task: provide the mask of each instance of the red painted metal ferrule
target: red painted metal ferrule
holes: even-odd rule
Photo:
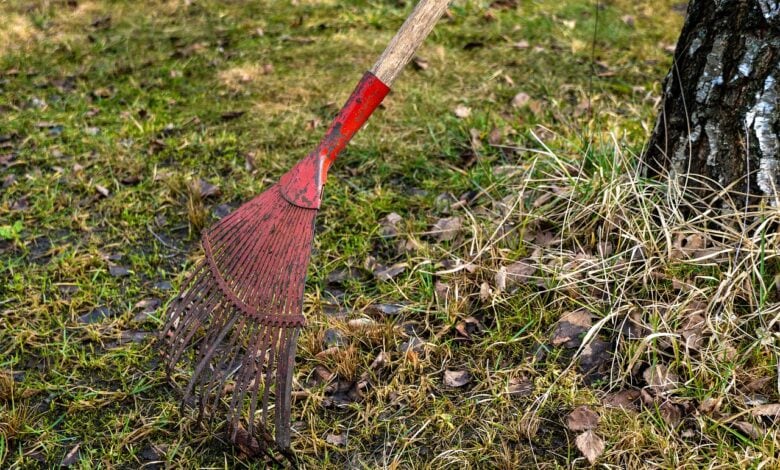
[[[389,92],[390,88],[370,72],[366,72],[349,98],[336,117],[318,146],[314,151],[294,166],[291,170],[281,177],[279,184],[282,196],[290,203],[303,208],[316,209],[320,207],[322,190],[330,166],[354,135],[358,131]]]

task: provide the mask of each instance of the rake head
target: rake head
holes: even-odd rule
[[[205,233],[202,240],[205,256],[169,307],[167,320],[161,335],[169,376],[178,363],[189,360],[193,367],[193,374],[184,391],[184,401],[198,400],[202,415],[221,403],[223,395],[231,394],[228,407],[228,427],[233,443],[241,432],[252,436],[256,427],[264,441],[267,431],[270,396],[274,397],[274,424],[276,445],[283,450],[290,446],[290,409],[291,385],[297,337],[305,321],[301,313],[306,273],[310,258],[316,216],[328,167],[390,90],[372,74],[367,72],[337,116],[317,149],[299,162],[271,188],[242,206]],[[243,430],[237,425],[248,401],[248,430]],[[254,421],[259,405],[261,413],[259,425]]]
[[[281,194],[278,184],[238,208],[203,234],[202,240],[205,256],[169,307],[167,321],[161,333],[169,376],[178,362],[190,361],[194,371],[184,391],[184,402],[198,401],[201,415],[218,405],[227,391],[231,394],[228,407],[228,427],[234,442],[245,403],[249,403],[248,434],[253,436],[255,413],[260,404],[262,432],[266,435],[270,395],[274,396],[274,424],[277,444],[284,449],[289,447],[290,393],[297,336],[303,323],[302,304],[306,272],[309,262],[317,210],[299,207],[288,202]]]

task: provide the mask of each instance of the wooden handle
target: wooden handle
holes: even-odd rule
[[[409,62],[417,49],[431,31],[438,20],[445,11],[450,0],[420,0],[413,11],[403,24],[370,71],[385,84],[390,87],[400,72]]]

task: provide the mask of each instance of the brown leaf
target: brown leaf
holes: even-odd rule
[[[509,265],[505,266],[506,274],[506,282],[507,286],[518,285],[526,282],[537,272],[537,266],[534,260],[528,258],[513,263]]]
[[[147,298],[137,302],[134,306],[134,308],[139,308],[144,311],[149,312],[153,311],[161,304],[161,300],[156,298]]]
[[[412,59],[412,63],[413,67],[417,70],[423,71],[428,69],[429,65],[428,61],[420,56],[416,56]]]
[[[462,227],[462,221],[460,217],[455,216],[439,219],[433,226],[431,231],[435,234],[438,241],[448,241],[455,238]]]
[[[524,107],[529,103],[531,98],[528,94],[524,92],[520,92],[514,96],[511,102],[512,106],[516,108],[520,108]]]
[[[326,435],[326,442],[333,445],[340,446],[345,446],[347,442],[347,437],[343,434],[331,434]]]
[[[762,416],[767,416],[776,417],[780,416],[780,404],[765,404],[753,408],[750,411],[752,415],[757,417]]]
[[[378,370],[383,368],[391,361],[387,353],[383,351],[381,351],[372,362],[370,366],[369,366],[371,370]]]
[[[670,426],[675,427],[681,422],[682,418],[682,411],[681,407],[669,401],[666,401],[659,406],[659,412],[663,420]]]
[[[763,433],[763,430],[761,430],[756,426],[746,421],[738,421],[730,423],[732,424],[730,425],[750,438],[756,440],[760,438]]]
[[[471,379],[469,372],[464,370],[454,370],[446,369],[444,373],[444,384],[450,387],[456,388],[461,387],[469,383]]]
[[[626,389],[606,396],[602,403],[607,407],[612,408],[622,408],[628,410],[638,410],[639,408],[636,402],[640,395],[640,391],[633,389]]]
[[[393,279],[405,271],[405,270],[408,265],[407,263],[397,263],[393,265],[388,267],[381,265],[377,265],[377,266],[373,273],[376,279],[380,281],[389,281]]]
[[[455,326],[456,331],[464,338],[471,339],[473,334],[477,333],[481,330],[481,326],[478,320],[470,316],[459,322]]]
[[[598,458],[603,452],[605,448],[603,440],[596,434],[592,430],[588,430],[578,436],[575,441],[576,446],[592,465],[594,464]]]
[[[80,443],[77,443],[63,458],[60,463],[60,467],[68,467],[76,463],[80,460],[79,447],[80,449]]]
[[[257,439],[246,430],[241,423],[238,423],[235,430],[235,437],[232,442],[238,447],[240,451],[248,457],[255,457],[260,455],[262,451],[261,446]],[[233,432],[229,433],[232,437]]]
[[[403,310],[404,306],[403,304],[373,304],[368,307],[367,312],[380,316],[389,316],[396,315]]]
[[[722,397],[708,397],[700,403],[698,408],[699,412],[709,415],[718,412],[720,407],[722,403]]]
[[[351,320],[346,323],[350,328],[357,329],[369,328],[377,325],[377,322],[369,318],[356,318]]]
[[[586,406],[580,406],[571,412],[566,418],[566,425],[569,430],[574,431],[584,431],[594,429],[598,426],[599,420],[599,415]]]
[[[529,396],[533,393],[534,389],[534,383],[530,380],[526,378],[518,377],[510,379],[507,388],[507,393],[512,396],[519,397],[524,397]]]
[[[679,380],[678,376],[672,372],[663,364],[658,364],[650,367],[644,371],[643,376],[652,393],[659,395],[677,388]]]
[[[570,349],[580,347],[582,338],[592,326],[590,314],[584,309],[580,309],[575,311],[565,314],[559,321],[552,335],[551,342],[553,346],[563,346]]]
[[[461,105],[456,106],[454,109],[454,113],[458,118],[463,119],[464,119],[470,116],[471,112],[471,108],[465,106],[461,104]]]
[[[206,198],[217,195],[220,193],[219,187],[214,185],[203,179],[198,179],[196,187],[201,198]]]
[[[95,185],[95,188],[98,193],[104,197],[108,197],[110,195],[110,191],[105,187],[101,185]]]

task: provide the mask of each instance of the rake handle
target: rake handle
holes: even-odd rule
[[[390,87],[402,70],[410,61],[419,47],[432,30],[438,20],[445,11],[450,0],[421,0],[405,21],[370,71],[385,84]]]
[[[369,72],[365,74],[334,120],[317,148],[282,177],[279,182],[281,195],[290,203],[299,207],[310,209],[320,209],[322,191],[329,168],[346,145],[384,99],[401,70],[406,66],[445,10],[450,0],[420,0],[393,38],[390,43]]]

